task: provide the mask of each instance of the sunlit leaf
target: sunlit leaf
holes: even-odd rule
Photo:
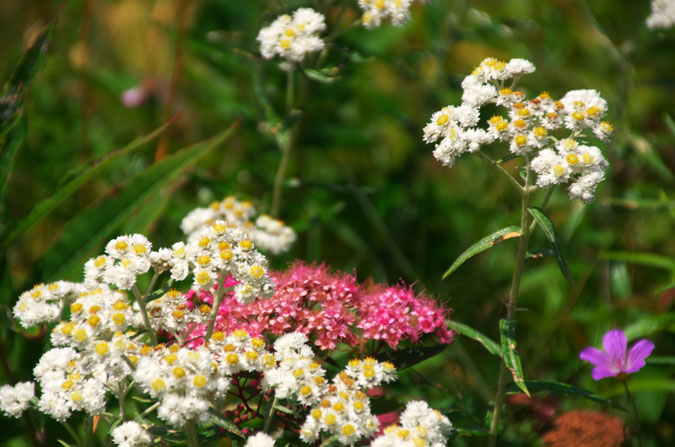
[[[526,394],[530,396],[527,385],[525,384],[521,361],[516,351],[516,341],[515,336],[516,320],[502,319],[500,321],[501,346],[502,356],[506,365],[510,372],[516,385]]]
[[[516,226],[511,226],[497,231],[475,243],[459,256],[441,278],[444,279],[456,270],[469,258],[492,247],[500,242],[512,238],[521,236],[520,228]]]
[[[570,282],[572,282],[572,275],[562,254],[560,241],[555,227],[553,223],[546,213],[540,208],[536,207],[532,207],[527,209],[534,218],[538,225],[543,231],[552,247],[561,272],[566,279]]]
[[[495,342],[491,339],[478,331],[464,324],[455,321],[451,321],[447,324],[449,328],[454,330],[463,335],[473,339],[477,341],[483,345],[487,351],[494,355],[501,356],[502,354],[500,345]]]

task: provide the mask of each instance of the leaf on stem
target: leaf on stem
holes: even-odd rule
[[[625,411],[626,411],[623,407],[616,403],[592,392],[586,389],[576,387],[563,383],[551,381],[526,381],[524,382],[527,387],[532,393],[543,392],[550,392],[554,394],[566,396],[578,396]],[[507,394],[516,394],[522,392],[513,382],[507,386],[506,391]]]
[[[443,280],[460,267],[466,260],[475,255],[486,250],[503,241],[509,239],[516,237],[520,237],[522,233],[519,227],[515,226],[510,226],[493,233],[477,242],[459,256],[445,273],[442,278]]]
[[[483,345],[487,351],[494,355],[501,356],[502,354],[500,346],[495,342],[491,339],[478,331],[466,325],[455,321],[451,321],[447,324],[449,328],[454,330],[463,335],[473,339],[477,341]]]
[[[520,358],[516,351],[515,330],[517,322],[511,319],[501,319],[500,322],[501,344],[502,354],[505,364],[510,371],[512,375],[515,385],[527,395],[530,396],[528,389],[525,382]]]
[[[411,367],[423,361],[438,355],[446,349],[448,345],[442,345],[415,347],[407,349],[395,351],[389,351],[381,353],[376,356],[377,360],[382,362],[387,361],[392,362],[398,371]]]
[[[245,437],[244,433],[231,421],[224,416],[224,415],[212,408],[209,408],[209,413],[212,416],[211,421],[218,426],[223,428],[229,432],[234,434],[242,438],[246,438]]]
[[[540,228],[544,231],[546,237],[551,245],[561,272],[568,282],[572,284],[573,280],[572,275],[562,254],[560,241],[555,227],[553,223],[546,213],[540,207],[532,207],[527,209],[535,220]]]

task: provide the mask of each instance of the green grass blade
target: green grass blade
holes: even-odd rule
[[[589,390],[572,386],[564,383],[549,381],[525,381],[525,384],[532,393],[544,392],[548,392],[559,395],[566,396],[577,396],[625,411],[623,407],[616,403],[592,392]],[[514,394],[522,392],[513,382],[507,386],[506,391],[509,394]]]
[[[543,230],[553,250],[561,272],[568,282],[572,283],[573,281],[572,275],[562,254],[560,241],[555,227],[552,221],[542,209],[538,207],[532,207],[527,209],[535,220],[540,228]]]
[[[497,231],[475,243],[459,256],[445,273],[442,278],[443,280],[460,267],[465,261],[473,256],[490,248],[504,240],[516,237],[520,237],[521,233],[520,228],[516,226],[511,226]]]
[[[91,250],[107,238],[123,224],[135,210],[162,188],[177,180],[186,168],[192,165],[210,151],[224,142],[233,132],[239,123],[235,123],[213,138],[178,151],[133,177],[124,184],[120,191],[116,191],[105,199],[97,202],[77,215],[64,228],[59,239],[43,257],[43,278],[50,280],[66,276],[82,265],[84,259]]]
[[[670,271],[675,271],[675,259],[660,255],[651,253],[635,252],[609,251],[601,254],[601,258],[612,261],[620,261],[643,265],[662,269]]]
[[[463,335],[473,339],[477,341],[483,345],[487,351],[494,355],[501,356],[502,354],[500,345],[495,342],[491,339],[478,331],[466,325],[455,321],[451,321],[447,324],[449,328]]]
[[[516,351],[516,345],[515,334],[516,320],[501,319],[500,324],[501,344],[502,356],[507,367],[511,373],[516,386],[529,397],[530,393],[524,379],[523,371],[521,361]]]
[[[2,247],[5,248],[10,245],[12,241],[29,229],[49,213],[68,197],[85,183],[100,173],[112,163],[122,157],[136,150],[156,138],[170,126],[176,118],[174,118],[149,134],[135,139],[127,145],[113,151],[102,158],[91,163],[82,173],[65,184],[55,194],[48,198],[41,201],[30,211],[28,215],[16,222],[11,228],[7,229],[2,241]]]

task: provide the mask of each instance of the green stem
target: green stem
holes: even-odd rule
[[[145,301],[145,297],[142,297],[137,285],[134,285],[132,290],[139,305],[144,324],[149,334],[152,346],[157,345],[157,338],[155,333],[151,325],[147,311]]]
[[[271,212],[272,216],[277,218],[279,217],[282,197],[283,184],[290,159],[295,135],[295,130],[297,126],[297,120],[291,128],[285,131],[287,135],[277,136],[278,146],[282,153],[282,157],[274,180]],[[286,98],[286,117],[289,117],[293,108],[295,92],[295,71],[290,69],[287,73]]]
[[[268,408],[265,415],[265,420],[263,432],[268,433],[274,414],[274,408],[277,402],[277,398],[275,397]]]
[[[85,437],[83,443],[83,447],[89,447],[93,433],[93,416],[87,416],[85,419]]]
[[[150,294],[159,276],[159,273],[155,271],[148,286],[144,295],[144,297],[150,296]]]
[[[206,331],[204,341],[205,343],[209,341],[212,335],[221,302],[225,292],[226,291],[223,285],[223,283],[219,283],[218,290],[214,298],[213,307],[211,311],[210,319],[209,324]],[[221,271],[221,279],[224,279],[225,275]],[[228,290],[232,290],[229,287]]]
[[[186,422],[184,429],[186,435],[187,443],[188,447],[199,447],[200,444],[195,422],[192,420]]]
[[[522,185],[499,163],[494,160],[486,154],[480,150],[478,152],[484,159],[503,173],[504,173],[509,181],[520,193],[524,195],[524,189]],[[529,168],[529,162],[528,164],[528,170]]]
[[[526,156],[525,160],[526,172],[526,181],[525,186],[522,190],[521,211],[521,230],[522,234],[519,240],[519,243],[509,296],[506,304],[507,310],[506,319],[514,319],[517,300],[519,293],[521,280],[530,233],[529,216],[528,209],[531,178],[529,164],[529,157]],[[507,375],[507,369],[503,360],[500,364],[500,368],[492,420],[490,427],[490,437],[488,441],[488,447],[496,447],[497,436],[504,398]]]
[[[71,436],[78,446],[82,445],[81,441],[79,437],[69,424],[65,422],[60,422],[61,424]]]
[[[622,382],[624,386],[626,395],[632,406],[637,427],[638,439],[638,447],[642,447],[642,433],[639,426],[639,415],[637,407],[634,399],[629,389],[628,385],[627,380],[623,380]]]

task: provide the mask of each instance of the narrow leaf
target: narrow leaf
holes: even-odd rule
[[[527,209],[544,232],[553,250],[561,272],[566,279],[571,283],[573,282],[572,275],[562,254],[560,241],[557,232],[553,223],[546,213],[540,207],[532,207]]]
[[[554,394],[566,396],[578,396],[625,411],[623,407],[616,403],[594,393],[589,390],[572,386],[564,383],[549,381],[524,381],[527,387],[532,393],[545,392],[550,392]],[[513,382],[507,386],[506,391],[509,394],[514,394],[522,392]]]
[[[526,395],[530,396],[530,394],[524,380],[522,367],[520,358],[516,351],[515,331],[516,325],[516,320],[500,319],[500,325],[502,356],[507,367],[511,373],[515,383]]]
[[[438,355],[446,349],[448,345],[436,345],[427,347],[424,346],[411,348],[397,351],[390,351],[384,352],[376,356],[378,361],[388,361],[394,364],[394,365],[398,371],[411,367],[423,361]]]
[[[510,226],[493,233],[477,242],[459,256],[441,278],[444,279],[460,267],[466,260],[475,255],[488,249],[504,240],[521,236],[520,228],[516,226]]]
[[[604,259],[614,261],[623,261],[671,271],[675,270],[675,259],[653,253],[633,252],[610,251],[601,253],[601,258]]]
[[[60,204],[64,200],[88,181],[97,175],[115,161],[123,156],[136,150],[154,139],[167,129],[172,124],[175,119],[175,117],[151,133],[145,136],[137,138],[127,145],[111,152],[101,159],[91,163],[90,167],[83,172],[77,177],[67,183],[52,196],[39,202],[29,213],[28,215],[18,221],[11,229],[7,230],[7,234],[3,239],[2,246],[6,247],[16,238],[30,228]]]
[[[195,163],[214,148],[221,144],[231,135],[238,124],[237,122],[213,138],[178,151],[142,171],[123,184],[120,190],[86,208],[65,225],[58,240],[43,257],[43,268],[42,277],[52,279],[64,277],[75,268],[82,266],[83,257],[98,244],[112,235],[122,224],[126,222],[136,209],[163,187],[176,181],[184,170]]]
[[[448,327],[458,332],[459,333],[475,340],[482,344],[490,353],[494,355],[500,356],[502,355],[500,346],[495,342],[491,339],[478,331],[464,324],[453,321],[448,322]]]
[[[650,357],[646,359],[646,363],[649,364],[664,364],[675,365],[675,356],[660,356],[656,357]]]
[[[13,168],[15,156],[25,137],[26,133],[26,118],[20,118],[11,128],[5,137],[4,142],[0,143],[0,203],[3,203],[6,193],[9,177]]]

